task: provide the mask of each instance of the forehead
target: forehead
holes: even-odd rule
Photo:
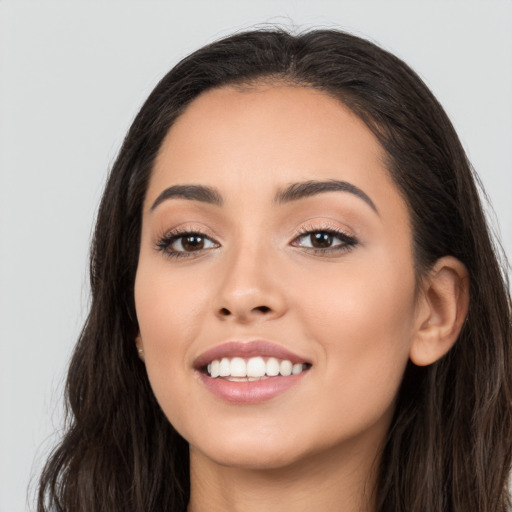
[[[245,89],[225,87],[205,92],[192,102],[169,130],[157,156],[147,196],[148,202],[155,198],[161,189],[172,184],[189,183],[205,184],[229,193],[240,194],[275,193],[276,189],[293,182],[315,179],[343,179],[364,190],[369,196],[389,193],[398,199],[399,194],[384,164],[384,152],[378,141],[362,120],[340,101],[324,92],[313,88],[267,85]]]
[[[317,158],[313,150],[320,151],[326,150],[334,142],[338,145],[352,146],[356,152],[360,148],[359,157],[376,160],[381,158],[382,150],[377,140],[364,123],[351,110],[338,100],[321,91],[311,88],[263,85],[244,90],[227,87],[205,92],[191,103],[170,129],[159,153],[159,159],[178,157],[189,157],[200,148],[208,148],[211,158],[224,156],[226,148],[230,148],[231,158],[251,152],[253,157],[258,155],[258,149],[254,144],[264,145],[265,152],[260,152],[261,161],[265,159],[265,155],[279,156],[289,162],[311,154],[311,158]],[[327,158],[333,152],[324,151]]]

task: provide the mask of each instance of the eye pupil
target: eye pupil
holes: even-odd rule
[[[187,251],[193,251],[202,249],[204,246],[204,237],[197,235],[190,235],[182,238],[182,244],[183,248]]]
[[[311,243],[313,247],[318,248],[327,248],[331,246],[333,239],[333,235],[329,233],[323,232],[319,232],[311,235]]]

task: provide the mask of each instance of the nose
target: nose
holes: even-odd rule
[[[232,321],[245,324],[262,320],[276,319],[282,316],[287,309],[286,300],[275,259],[269,251],[258,250],[255,246],[236,251],[225,259],[222,271],[218,273],[219,285],[215,308],[216,316],[223,321]]]

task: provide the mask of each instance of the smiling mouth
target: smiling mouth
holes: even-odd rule
[[[265,380],[271,378],[287,377],[293,375],[297,375],[311,369],[311,363],[293,363],[289,360],[272,357],[264,357],[258,356],[249,358],[235,357],[230,358],[226,357],[213,360],[201,368],[201,372],[209,377],[216,379],[218,378],[233,382],[249,382]]]

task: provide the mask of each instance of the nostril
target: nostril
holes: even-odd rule
[[[261,311],[259,312],[266,313],[270,311],[270,308],[266,306],[260,306],[253,309],[259,311]]]
[[[237,317],[245,318],[247,313],[242,310],[238,311],[237,309],[231,310],[225,307],[223,307],[218,310],[218,316],[223,317],[228,317],[234,315]],[[263,305],[261,306],[256,306],[251,309],[249,314],[267,314],[272,312],[272,308],[267,306]]]

